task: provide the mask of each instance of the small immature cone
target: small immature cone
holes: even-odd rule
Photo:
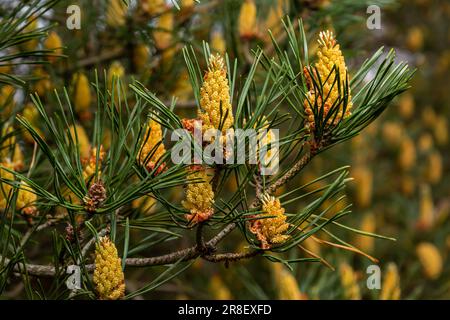
[[[387,266],[387,271],[384,276],[384,279],[382,285],[379,300],[399,300],[401,294],[400,281],[400,277],[397,266],[393,263],[389,263]]]
[[[82,120],[88,120],[92,118],[92,114],[90,109],[92,98],[91,94],[89,81],[85,74],[80,72],[81,73],[77,73],[73,76],[74,92],[74,106],[75,112],[79,115]]]
[[[434,244],[427,242],[421,242],[416,248],[416,253],[423,270],[425,277],[432,280],[436,279],[441,275],[443,267],[443,262],[442,257],[438,249]]]
[[[346,263],[342,263],[339,268],[341,283],[345,299],[354,300],[360,300],[361,296],[360,289],[357,280],[357,276],[355,272],[351,266]]]
[[[214,213],[213,205],[214,201],[214,193],[210,182],[211,178],[208,174],[206,168],[199,166],[194,166],[189,170],[191,170],[187,177],[188,179],[192,180],[194,179],[199,181],[189,183],[186,187],[185,194],[185,200],[181,202],[184,208],[190,211],[190,213],[186,215],[186,220],[193,224],[208,220]]]
[[[93,279],[99,300],[118,300],[124,296],[125,290],[124,274],[121,265],[121,260],[118,256],[117,250],[115,246],[108,237],[102,237],[97,244],[95,254],[95,267]]]
[[[289,227],[289,223],[286,222],[287,217],[284,213],[285,211],[278,198],[272,197],[265,195],[262,202],[262,209],[264,213],[256,215],[254,220],[252,220],[249,228],[252,233],[256,235],[257,239],[260,241],[262,249],[269,249],[274,245],[283,243],[289,239],[289,235],[284,234]]]
[[[254,0],[245,0],[241,7],[239,15],[239,34],[241,38],[246,39],[251,39],[257,37],[257,9]]]
[[[106,190],[102,181],[97,181],[99,182],[95,182],[89,187],[88,194],[84,199],[85,207],[86,211],[90,212],[94,212],[99,208],[101,207],[105,200],[106,200],[107,196]]]
[[[318,60],[315,65],[315,69],[305,67],[304,71],[309,91],[308,94],[308,99],[305,99],[304,104],[305,111],[307,118],[306,128],[314,129],[315,125],[315,121],[312,108],[315,108],[315,102],[317,102],[317,108],[323,108],[324,112],[323,116],[325,117],[338,99],[341,99],[340,105],[340,109],[333,123],[333,116],[328,121],[329,125],[336,124],[343,118],[349,117],[352,106],[352,97],[348,89],[347,106],[344,114],[343,104],[344,106],[343,96],[346,80],[349,80],[344,57],[337,42],[333,33],[329,30],[320,32],[318,43],[319,47],[317,54]],[[316,68],[318,74],[315,75],[315,78],[320,80],[323,85],[323,92],[321,97],[314,87],[310,72],[316,73]],[[334,83],[338,72],[339,74],[339,83]],[[337,67],[337,71],[333,71],[333,67]],[[323,96],[326,100],[322,101]],[[341,91],[341,96],[338,95]]]

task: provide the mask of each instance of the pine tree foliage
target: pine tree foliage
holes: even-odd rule
[[[205,42],[188,41],[181,51],[196,107],[202,115],[202,90],[208,78],[204,72],[219,72],[229,87],[230,108],[217,104],[219,119],[233,119],[229,124],[234,129],[281,129],[279,143],[279,172],[271,176],[262,175],[260,164],[252,164],[248,157],[243,164],[211,164],[195,175],[191,165],[171,163],[175,143],[169,140],[175,130],[185,128],[190,119],[183,115],[183,103],[174,98],[168,100],[142,79],[125,79],[118,73],[96,72],[87,92],[95,92],[96,108],[93,112],[88,157],[83,156],[84,133],[78,125],[78,114],[71,90],[65,88],[54,90],[49,98],[33,93],[30,98],[39,116],[39,126],[21,113],[16,115],[17,133],[2,135],[1,146],[15,135],[26,133],[34,140],[34,150],[25,170],[8,167],[2,161],[0,179],[6,206],[1,208],[0,243],[0,291],[6,287],[13,274],[20,274],[29,297],[50,298],[99,298],[97,293],[102,291],[104,297],[129,299],[147,294],[179,276],[200,260],[230,263],[260,256],[270,263],[281,263],[283,268],[294,270],[299,263],[314,262],[328,263],[321,256],[299,257],[289,254],[311,239],[375,260],[368,254],[340,238],[343,232],[386,239],[390,238],[347,225],[341,220],[351,213],[351,205],[345,202],[345,187],[351,179],[348,166],[335,168],[310,181],[279,193],[293,178],[307,170],[309,162],[320,153],[356,136],[381,115],[395,97],[407,90],[414,71],[404,62],[396,62],[395,51],[379,49],[357,69],[339,70],[337,63],[331,66],[329,74],[322,76],[314,64],[316,60],[307,45],[319,36],[314,25],[307,33],[302,20],[286,17],[279,22],[282,27],[277,36],[269,32],[271,51],[261,42],[243,60],[235,52],[225,53],[222,66],[210,65],[215,49]],[[39,2],[39,6],[30,4],[14,11],[0,26],[0,51],[43,36],[50,26],[23,33],[27,19],[50,9],[57,1]],[[188,219],[193,207],[174,200],[173,194],[196,184],[208,189],[215,199],[209,203],[211,214],[200,220]],[[122,274],[116,270],[120,264],[125,274],[132,267],[150,268],[156,276],[142,287],[122,292]],[[40,232],[48,234],[51,240],[44,250],[52,259],[37,262],[29,260],[26,249]],[[2,63],[43,63],[42,58],[52,54],[50,50],[36,50],[1,56]],[[97,260],[92,254],[107,241],[109,259],[114,260],[115,270],[120,277],[95,271]],[[26,215],[16,204],[25,191],[33,193],[38,214],[32,217]],[[69,264],[81,267],[81,289],[72,291],[65,286]],[[246,245],[245,250],[227,252],[227,238],[235,229]],[[32,287],[30,278],[51,277],[50,288]],[[0,82],[21,83],[23,78],[2,72]],[[330,85],[336,95],[326,111],[325,104],[330,94]],[[104,279],[114,279],[115,287],[109,291]],[[147,207],[134,205],[143,199],[152,203]],[[304,126],[310,116],[314,119],[314,127]],[[203,146],[192,143],[192,152],[202,150]],[[180,10],[184,10],[182,1],[173,3]],[[305,112],[305,105],[309,105],[312,115]],[[329,240],[318,238],[325,233]],[[229,191],[230,183],[234,185],[233,193]],[[275,275],[284,271],[274,268]],[[192,243],[187,248],[179,243]],[[147,155],[141,154],[145,144]],[[338,10],[337,5],[326,10]],[[285,295],[300,293],[295,290]],[[151,140],[161,136],[161,141]],[[15,142],[6,149],[14,148]]]

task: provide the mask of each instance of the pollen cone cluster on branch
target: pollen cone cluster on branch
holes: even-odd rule
[[[289,239],[289,235],[284,234],[289,227],[289,223],[286,222],[287,217],[284,213],[285,211],[278,198],[272,197],[265,195],[263,199],[262,209],[264,212],[255,216],[255,220],[252,221],[250,227],[250,231],[254,234],[261,243],[261,249],[270,249],[272,245],[285,243],[284,242]]]
[[[121,260],[118,256],[117,250],[113,242],[112,243],[108,237],[102,237],[97,244],[95,254],[95,267],[93,279],[99,300],[118,300],[124,296],[125,290],[124,274],[121,265]]]
[[[148,171],[152,171],[155,167],[158,162],[165,153],[166,151],[165,147],[163,143],[163,135],[161,125],[157,122],[151,118],[145,133],[142,137],[143,141],[139,152],[137,156],[137,160],[139,164],[147,168]],[[158,168],[157,173],[164,169],[165,165],[161,164]]]
[[[190,180],[197,180],[192,182],[191,182],[186,186],[185,195],[185,200],[181,202],[184,208],[191,212],[185,216],[188,221],[193,224],[208,220],[214,213],[213,205],[214,201],[214,194],[211,183],[211,177],[209,176],[205,167],[198,165],[191,167],[187,177]]]
[[[347,97],[344,98],[345,89],[348,78],[347,69],[343,55],[333,33],[329,30],[320,33],[318,41],[319,47],[317,54],[318,60],[315,65],[315,69],[305,67],[304,70],[308,90],[307,97],[304,102],[304,107],[307,118],[305,126],[313,131],[316,125],[314,115],[313,108],[317,108],[316,113],[323,107],[323,118],[325,118],[332,107],[339,106],[339,110],[336,116],[334,115],[327,120],[327,125],[336,125],[341,119],[349,116],[352,105],[350,90],[348,87]],[[323,86],[321,94],[317,87],[313,85],[312,74],[317,82],[318,80]],[[343,106],[346,105],[345,112]],[[339,80],[335,78],[339,76]],[[347,103],[343,102],[347,99]]]
[[[209,68],[204,77],[204,81],[200,91],[201,96],[200,103],[201,108],[198,112],[198,116],[202,122],[203,132],[209,129],[218,129],[224,134],[233,124],[234,120],[231,102],[230,101],[230,91],[225,64],[222,57],[218,54],[216,55],[211,55],[209,59]]]
[[[24,181],[21,181],[16,200],[16,209],[21,211],[26,217],[30,219],[37,214],[37,209],[34,205],[37,199],[37,195],[33,192],[31,187]],[[13,187],[6,183],[0,182],[0,208],[5,208],[7,204],[8,197],[12,197],[12,193]],[[14,174],[0,168],[0,178],[7,180],[14,181]],[[3,162],[0,162],[0,166],[14,171],[14,164],[7,159]]]

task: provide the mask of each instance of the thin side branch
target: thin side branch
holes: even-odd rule
[[[231,262],[238,261],[244,259],[250,258],[263,253],[263,250],[255,250],[253,251],[237,253],[228,253],[218,254],[206,255],[201,258],[203,258],[208,261],[216,263],[219,262]]]
[[[205,254],[197,245],[168,254],[155,257],[143,258],[129,258],[125,261],[126,266],[135,267],[140,267],[162,265],[174,263],[180,260],[187,261],[200,257],[212,262],[231,261],[236,261],[241,259],[250,258],[263,252],[261,251],[254,251],[243,253],[206,254]],[[310,151],[301,158],[292,168],[276,181],[267,188],[264,192],[272,193],[292,179],[295,175],[305,167],[316,153]],[[13,267],[16,272],[21,272],[25,267],[29,275],[45,277],[51,277],[55,276],[56,272],[54,267],[41,265],[27,264],[22,263],[21,266],[17,264]],[[229,224],[205,244],[205,248],[211,248],[211,251],[214,251],[218,243],[222,240],[236,228],[237,224],[233,222]],[[261,201],[256,197],[249,208],[256,208]],[[95,267],[94,263],[84,266],[88,272],[92,272]],[[5,257],[5,263],[8,264],[10,260]]]

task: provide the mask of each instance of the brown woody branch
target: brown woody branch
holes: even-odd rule
[[[235,253],[213,254],[207,252],[215,251],[218,243],[222,240],[238,226],[234,222],[229,224],[210,240],[204,244],[208,250],[204,251],[197,245],[171,253],[155,257],[141,258],[129,258],[125,261],[126,266],[135,267],[141,267],[170,264],[179,261],[188,261],[200,257],[208,261],[215,262],[231,262],[253,257],[264,252],[262,250],[258,250],[242,253]],[[305,167],[316,153],[314,149],[307,153],[288,171],[265,190],[268,193],[272,193],[292,179],[295,175]],[[54,266],[49,266],[19,263],[14,266],[14,271],[23,273],[25,268],[29,275],[44,277],[53,277],[57,274]],[[261,199],[255,198],[249,208],[256,208],[259,204]],[[86,271],[91,272],[95,269],[95,264],[89,264],[85,266]],[[9,259],[5,258],[5,263],[9,264]],[[0,255],[0,260],[3,258]]]

